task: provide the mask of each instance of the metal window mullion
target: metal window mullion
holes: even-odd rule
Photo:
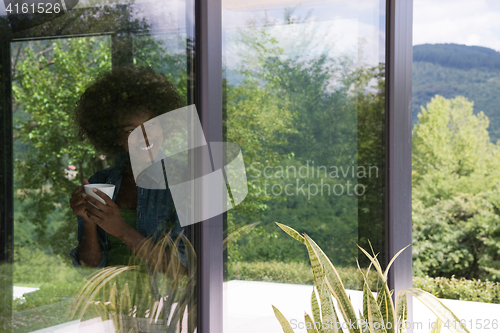
[[[387,224],[387,241],[388,261],[392,258],[398,251],[412,242],[411,194],[412,190],[411,173],[411,123],[412,81],[412,20],[413,0],[387,0],[387,53],[386,66],[387,120],[386,124],[387,142]],[[389,273],[389,287],[394,290],[396,296],[398,291],[412,287],[412,249],[410,245],[396,260]],[[409,322],[412,323],[412,305],[411,298],[409,298]],[[411,326],[407,332],[411,333]]]
[[[8,40],[3,40],[0,44],[0,62],[1,66],[0,79],[0,88],[3,99],[1,103],[0,118],[0,134],[1,138],[0,149],[0,240],[0,326],[6,333],[11,331],[10,325],[12,313],[13,287],[12,262],[13,264],[13,233],[14,229],[13,210],[14,193],[13,188],[13,128],[11,72],[10,43]]]
[[[195,101],[207,142],[222,142],[223,137],[222,114],[222,11],[220,0],[195,0],[195,56],[196,88]],[[196,242],[198,275],[197,286],[197,333],[222,333],[223,309],[223,250],[222,246],[223,236],[223,214],[196,224]]]

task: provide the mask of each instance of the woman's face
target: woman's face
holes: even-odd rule
[[[162,129],[153,118],[154,118],[154,114],[148,111],[144,111],[124,119],[119,122],[119,144],[123,146],[124,149],[136,158],[147,161],[155,159],[162,143],[163,139]]]

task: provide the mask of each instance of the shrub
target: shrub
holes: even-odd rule
[[[448,277],[463,277],[467,279],[475,279],[500,281],[500,218],[498,214],[500,205],[500,196],[495,191],[476,195],[462,194],[448,200],[442,200],[429,207],[424,207],[421,202],[414,202],[413,209],[413,242],[414,272],[415,276]]]
[[[244,280],[301,284],[314,284],[314,279],[310,264],[299,262],[283,262],[271,261],[269,262],[235,262],[230,264],[228,270],[228,276],[230,280]],[[360,290],[362,288],[363,278],[358,269],[353,267],[339,267],[337,270],[343,282],[346,289]],[[370,286],[376,286],[377,278],[375,274],[370,274]]]
[[[436,278],[428,277],[414,277],[413,282],[414,288],[418,288],[428,292],[439,298],[500,304],[500,283],[488,281],[460,279],[454,277],[450,278],[440,277]],[[313,284],[313,274],[310,266],[306,263],[294,262],[289,263],[273,261],[271,262],[234,262],[229,265],[228,274],[229,280],[240,280],[274,282],[298,284]],[[360,289],[362,281],[362,276],[356,268],[352,267],[338,267],[337,270],[346,289]],[[370,274],[370,286],[375,289],[376,277],[374,274]]]
[[[26,310],[30,310],[51,304],[67,301],[73,298],[78,291],[80,284],[78,280],[78,283],[72,283],[68,282],[55,284],[46,284],[41,286],[39,290],[24,295],[24,299],[18,298],[14,300],[13,308],[14,312],[17,312]]]
[[[457,279],[454,277],[449,278],[441,277],[434,278],[430,277],[413,277],[413,283],[414,287],[424,290],[440,298],[451,299],[489,303],[500,303],[500,283],[488,281],[474,280],[468,280],[464,278]]]
[[[79,283],[83,282],[83,276],[73,267],[69,261],[69,256],[63,259],[60,255],[51,254],[36,248],[20,247],[15,248],[14,263],[14,272],[13,270],[14,285],[19,286],[26,286],[39,287],[44,284],[54,284],[77,281]]]

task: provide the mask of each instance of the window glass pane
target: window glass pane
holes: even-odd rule
[[[289,322],[304,325],[304,310],[310,314],[310,305],[313,277],[307,251],[304,245],[285,234],[274,222],[279,222],[311,237],[332,261],[354,300],[358,302],[363,279],[357,268],[357,259],[366,271],[367,259],[356,247],[370,248],[370,242],[380,261],[385,262],[385,184],[385,1],[311,1],[301,2],[275,1],[223,1],[223,46],[225,102],[225,121],[227,141],[240,145],[245,161],[249,191],[246,200],[227,213],[227,266],[225,288],[225,332],[272,332],[281,330],[271,305],[280,309]]]
[[[497,21],[500,16],[500,4],[493,1],[436,1],[414,0],[413,99],[412,116],[413,124],[412,153],[413,177],[412,183],[413,229],[413,285],[439,297],[461,319],[469,331],[485,332],[490,324],[499,319],[500,256],[499,187],[500,181],[499,166],[500,113],[498,112],[500,67],[500,40]],[[418,302],[414,302],[414,319],[425,323],[436,317]]]
[[[161,166],[164,128],[155,125],[155,120],[168,112],[192,104],[193,4],[189,1],[159,1],[116,3],[80,2],[75,8],[51,20],[46,16],[3,15],[1,22],[12,34],[2,40],[3,47],[10,47],[10,61],[1,65],[11,67],[10,85],[12,89],[14,160],[14,242],[12,332],[62,331],[66,332],[115,331],[152,331],[193,332],[195,328],[195,257],[189,227],[181,227],[166,178],[155,179],[147,171]],[[141,173],[132,169],[130,160],[142,153],[151,158],[149,167]],[[105,205],[92,198],[92,187],[77,187],[88,183],[98,186]],[[141,133],[137,142],[131,133]]]

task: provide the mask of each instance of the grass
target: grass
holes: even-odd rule
[[[45,252],[39,249],[21,248],[16,248],[14,258],[14,269],[13,273],[14,285],[18,286],[33,287],[40,287],[47,284],[64,284],[68,283],[73,284],[77,280],[79,284],[83,281],[83,277],[71,264],[69,257],[65,258]]]
[[[15,258],[13,270],[13,282],[15,286],[32,287],[41,288],[38,290],[25,295],[25,299],[15,299],[13,303],[13,311],[18,312],[30,310],[48,305],[62,302],[67,300],[74,296],[85,279],[71,264],[68,258],[62,258],[58,256],[47,253],[39,249],[21,248],[16,248],[14,258]]]

